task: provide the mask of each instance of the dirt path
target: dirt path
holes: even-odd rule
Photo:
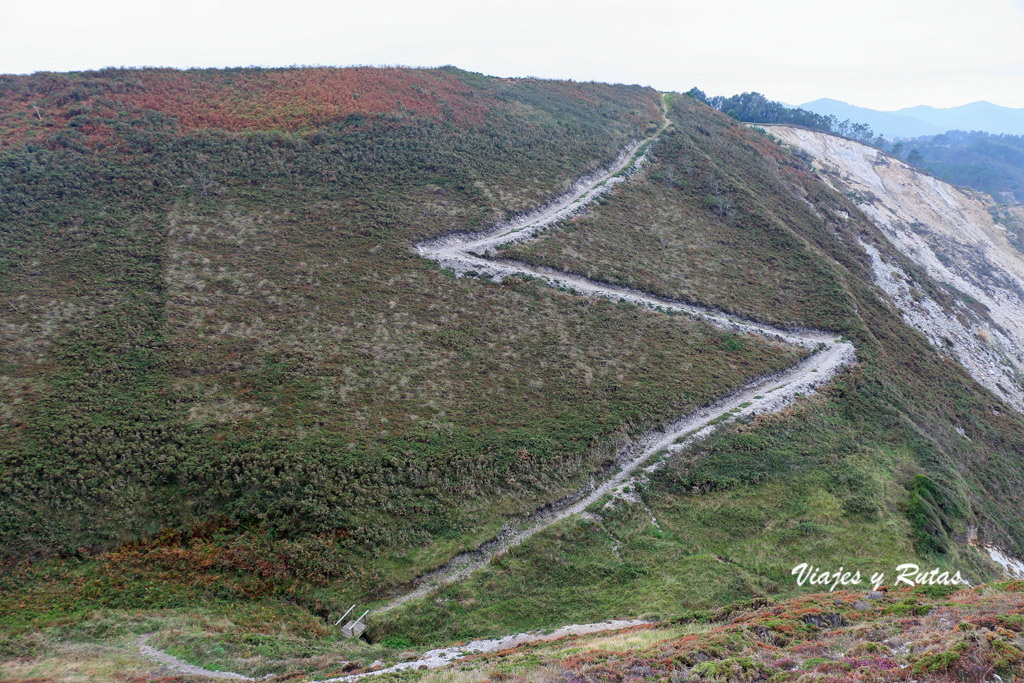
[[[189,664],[163,651],[148,645],[147,641],[152,634],[139,636],[136,642],[140,653],[148,659],[161,664],[173,670],[187,675],[221,679],[242,680],[257,680],[237,673],[216,671]]]
[[[497,537],[468,552],[464,552],[416,580],[412,589],[373,611],[379,614],[426,595],[444,584],[463,579],[490,562],[492,558],[559,521],[580,513],[606,495],[619,495],[636,478],[654,470],[659,464],[645,465],[657,452],[675,452],[709,435],[721,425],[739,417],[780,410],[801,395],[810,394],[842,368],[857,361],[853,345],[830,332],[805,329],[782,329],[706,308],[592,280],[577,275],[493,257],[496,247],[533,237],[570,216],[640,168],[645,161],[645,149],[669,124],[666,111],[660,129],[647,139],[626,148],[608,169],[578,181],[566,194],[541,209],[481,233],[459,233],[417,244],[417,252],[462,276],[470,273],[499,280],[507,277],[530,276],[581,295],[626,301],[655,310],[679,312],[732,332],[754,334],[803,347],[814,352],[799,363],[779,373],[758,378],[714,403],[641,435],[618,454],[616,469],[599,483],[539,509],[525,519],[511,521]],[[441,667],[471,654],[494,652],[526,643],[631,627],[645,622],[631,620],[567,626],[548,634],[524,633],[425,652],[419,659],[370,672],[330,679],[321,683],[331,683],[412,669]],[[212,677],[254,680],[236,673],[210,671],[189,665],[145,644],[144,637],[138,644],[144,655],[185,673]]]
[[[439,668],[470,655],[499,652],[530,643],[555,640],[569,636],[585,635],[620,630],[650,623],[639,619],[627,620],[615,620],[586,624],[565,626],[549,633],[535,632],[526,632],[495,639],[483,639],[470,642],[464,645],[429,650],[415,660],[373,670],[322,680],[317,683],[337,683],[404,671]],[[139,637],[137,644],[141,653],[148,658],[180,673],[211,678],[253,681],[262,680],[231,672],[213,671],[189,664],[147,644],[148,635]]]
[[[524,644],[554,640],[573,635],[584,635],[619,630],[648,623],[641,620],[612,620],[605,622],[566,626],[550,633],[522,633],[495,639],[486,639],[469,642],[465,645],[427,651],[417,660],[397,664],[373,671],[325,680],[319,683],[337,683],[408,670],[430,669],[442,667],[470,655],[504,651]]]

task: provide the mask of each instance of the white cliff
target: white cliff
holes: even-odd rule
[[[957,188],[869,146],[821,132],[786,126],[765,126],[766,130],[783,143],[810,154],[820,177],[838,191],[851,197],[901,253],[921,267],[933,280],[947,286],[959,301],[954,308],[940,306],[898,263],[888,263],[870,243],[863,246],[871,258],[875,281],[899,308],[905,320],[926,335],[937,348],[957,359],[979,382],[1024,413],[1024,256],[1009,243],[1005,229],[993,216],[994,202],[983,193]]]

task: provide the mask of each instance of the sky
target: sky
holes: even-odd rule
[[[498,76],[530,76],[644,84],[663,90],[685,91],[696,85],[710,95],[755,91],[793,105],[826,96],[879,110],[924,104],[945,108],[983,99],[1010,107],[1024,107],[1024,0],[862,0],[840,3],[800,0],[586,0],[359,0],[311,1],[123,0],[26,2],[22,0],[0,0],[0,73],[83,70],[114,66],[153,66],[192,67],[380,64],[425,66],[450,65]]]

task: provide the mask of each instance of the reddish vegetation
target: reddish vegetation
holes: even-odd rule
[[[198,79],[188,73],[172,71],[144,72],[139,79],[141,86],[125,97],[126,101],[143,109],[150,109],[172,115],[188,128],[215,128],[232,131],[262,129],[299,130],[352,114],[372,114],[408,110],[422,116],[440,118],[447,107],[453,120],[479,122],[490,105],[483,97],[474,98],[474,91],[459,79],[442,73],[403,69],[380,69],[368,68],[334,69],[318,68],[271,71],[207,72],[210,76]]]
[[[174,118],[185,129],[216,129],[228,131],[276,130],[295,131],[309,129],[349,115],[367,115],[407,111],[419,116],[450,120],[465,125],[479,125],[495,101],[489,93],[474,88],[454,74],[442,70],[357,68],[247,69],[190,72],[171,70],[110,70],[77,74],[39,74],[28,77],[0,77],[0,146],[9,146],[72,126],[79,128],[88,136],[106,136],[111,130],[94,119],[110,119],[122,112],[156,111]]]
[[[516,651],[487,656],[494,660],[529,652],[542,655],[538,662],[549,676],[553,669],[561,669],[563,681],[715,680],[720,681],[861,681],[875,683],[912,680],[963,681],[1018,680],[1024,675],[1024,582],[1009,582],[948,593],[948,590],[892,590],[873,600],[854,592],[808,595],[781,602],[758,600],[750,609],[737,611],[726,608],[711,616],[714,624],[707,631],[665,640],[642,649],[621,651],[596,649],[545,659],[545,645],[525,645]],[[530,681],[529,671],[525,676],[504,676],[501,680]],[[487,657],[473,662],[476,668],[489,666]]]
[[[323,534],[296,540],[268,539],[264,533],[245,534],[225,520],[212,519],[183,530],[167,529],[148,539],[129,543],[112,552],[93,555],[98,564],[88,577],[74,572],[75,563],[60,562],[59,567],[28,563],[0,565],[0,589],[5,595],[18,595],[17,599],[0,600],[0,619],[17,613],[46,614],[54,610],[75,611],[85,602],[107,606],[136,607],[217,598],[252,599],[267,595],[286,595],[295,602],[312,589],[337,581],[350,590],[367,592],[382,580],[378,572],[363,566],[351,567],[342,549],[346,542],[346,533]],[[317,599],[302,604],[314,614],[322,616],[329,610]]]

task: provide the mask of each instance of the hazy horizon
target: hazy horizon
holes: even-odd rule
[[[405,68],[428,69],[453,67],[491,77],[504,78],[534,78],[546,80],[569,80],[655,87],[648,83],[591,79],[574,79],[568,76],[540,76],[532,74],[509,75],[480,72],[455,64],[437,64],[421,65],[393,63],[369,64],[351,63],[349,64],[231,64],[220,66],[174,66],[155,64],[133,65],[109,65],[86,69],[44,70],[17,73],[9,72],[0,73],[0,76],[10,75],[15,76],[31,75],[38,73],[70,73],[96,71],[110,68],[119,69],[172,69],[184,71],[192,69],[218,69],[261,68],[271,69],[280,68],[357,68],[361,67],[384,68]],[[856,107],[872,109],[886,113],[897,112],[917,106],[932,106],[938,109],[953,109],[973,104],[987,104],[1014,109],[1024,109],[1024,107],[1014,107],[990,100],[977,100],[939,107],[926,102],[920,102],[891,109],[881,109],[846,100],[840,97],[824,95],[799,103],[787,102],[770,94],[755,89],[741,92],[757,92],[788,107],[798,107],[820,100],[832,100]],[[669,89],[674,92],[685,92],[694,87],[701,89],[707,96],[742,94],[738,92],[718,92],[705,89],[699,83],[692,86]]]
[[[799,103],[828,97],[864,107],[887,111],[924,104],[944,108],[980,101],[1024,109],[1024,4],[1010,0],[981,0],[968,6],[951,0],[911,0],[898,4],[867,0],[854,9],[823,6],[803,0],[784,0],[770,4],[741,0],[704,4],[642,0],[627,5],[609,0],[551,3],[538,0],[483,5],[465,0],[442,0],[429,4],[401,1],[385,6],[292,2],[284,13],[279,3],[193,0],[145,5],[119,0],[88,4],[60,1],[43,13],[28,5],[0,0],[7,21],[0,25],[0,74],[88,70],[109,67],[219,68],[236,66],[359,65],[453,66],[497,76],[556,78],[649,85],[661,90],[684,91],[695,85],[711,95],[757,91],[782,102]]]
[[[954,109],[975,104],[985,104],[1016,109],[1024,109],[1024,107],[1012,107],[990,100],[977,100],[941,107],[936,107],[925,102],[922,102],[915,105],[909,105],[892,109],[880,109],[873,107],[869,107],[837,97],[825,96],[818,97],[798,103],[785,103],[786,106],[799,107],[818,101],[827,100],[838,102],[855,107],[867,108],[886,113],[894,113],[903,111],[918,106],[932,106],[937,109]]]

